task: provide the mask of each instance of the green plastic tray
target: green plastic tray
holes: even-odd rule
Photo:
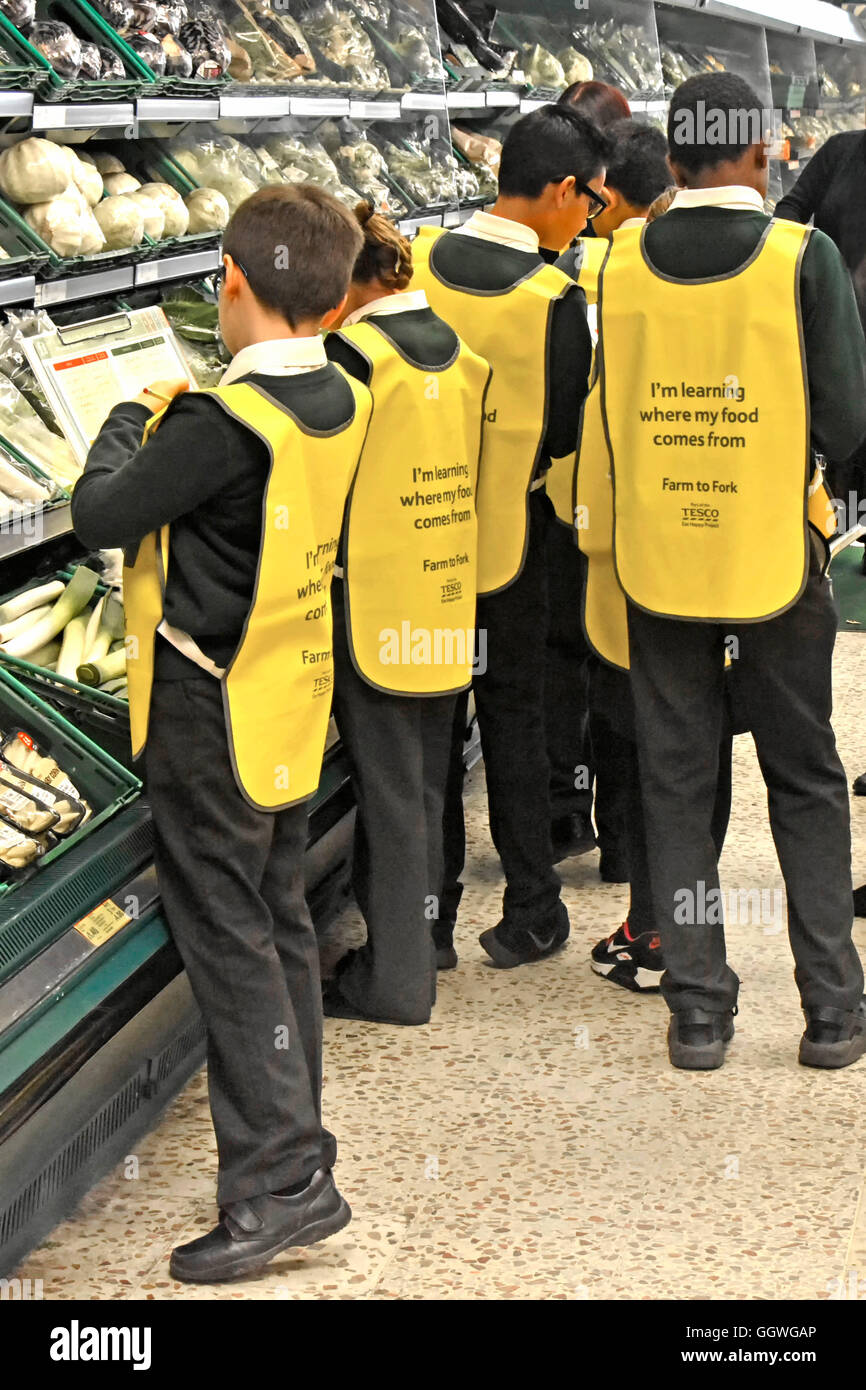
[[[47,503],[43,504],[43,510],[50,510],[59,506],[65,506],[69,503],[71,495],[67,490],[63,488],[41,468],[37,462],[24,455],[20,449],[0,434],[0,444],[3,448],[14,460],[23,465],[37,475],[37,477],[51,483],[60,489],[58,496]]]
[[[136,93],[153,97],[165,95],[193,98],[207,97],[229,85],[231,81],[226,75],[213,79],[157,76],[144,61],[86,0],[51,0],[50,7],[52,11],[72,21],[73,27],[85,33],[96,42],[105,44],[121,57],[128,72],[141,78]],[[141,89],[142,82],[146,90]]]
[[[13,61],[11,65],[0,67],[0,88],[7,91],[34,91],[44,79],[44,69],[34,58],[30,47],[4,14],[0,11],[0,46],[8,52]]]
[[[160,253],[164,243],[156,243],[146,237],[144,242],[137,246],[118,250],[64,258],[59,256],[24,219],[11,204],[0,197],[0,220],[6,226],[15,231],[22,244],[29,244],[32,253],[39,257],[39,271],[44,278],[54,278],[72,273],[101,270],[139,263]]]
[[[6,733],[17,727],[26,730],[44,750],[53,756],[91,806],[93,814],[85,825],[65,839],[16,880],[0,884],[0,897],[14,891],[20,882],[56,861],[75,845],[79,844],[123,807],[134,801],[141,793],[141,783],[134,775],[5,669],[0,669],[0,726]]]
[[[37,75],[33,85],[42,99],[49,102],[78,100],[89,102],[114,102],[128,100],[141,90],[143,79],[133,73],[130,79],[130,65],[124,60],[128,80],[91,81],[86,79],[64,79],[57,74],[42,53],[29,42],[25,36],[1,14],[0,34],[15,40],[19,55],[35,68]],[[116,51],[116,43],[110,43],[107,34],[92,35],[88,30],[88,36]],[[76,15],[74,27],[78,33],[84,28]],[[118,41],[112,29],[109,33]]]

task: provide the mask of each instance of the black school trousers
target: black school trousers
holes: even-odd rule
[[[221,1206],[303,1181],[321,1166],[332,1167],[337,1143],[321,1125],[322,1017],[318,946],[304,894],[304,858],[307,836],[307,803],[274,814],[253,809],[239,791],[231,768],[220,684],[200,672],[187,679],[158,679],[154,682],[146,760],[146,787],[153,813],[156,864],[165,914],[207,1029],[208,1091],[219,1156],[217,1202]]]
[[[699,1008],[718,1013],[735,1005],[740,981],[727,962],[723,924],[679,921],[688,914],[683,889],[692,894],[695,905],[719,887],[718,856],[710,833],[718,770],[718,750],[724,712],[724,651],[727,636],[739,644],[731,672],[734,705],[751,731],[768,794],[770,823],[787,892],[789,936],[803,1009],[830,1008],[852,1017],[863,994],[863,972],[852,938],[852,914],[849,805],[845,772],[838,756],[832,726],[832,662],[837,620],[831,587],[814,558],[803,597],[785,613],[766,622],[737,625],[682,622],[645,614],[629,604],[631,678],[652,893],[666,966],[661,989],[672,1012]]]
[[[581,615],[581,598],[584,582],[585,560],[575,543],[575,531],[553,519],[548,527],[547,546],[549,623],[546,652],[545,709],[547,750],[551,768],[550,791],[551,813],[554,819],[570,815],[591,817],[593,806],[593,782],[596,774],[590,741],[589,676],[591,652],[584,634]]]
[[[436,997],[436,962],[432,928],[437,918],[443,879],[443,816],[456,696],[411,697],[377,691],[355,669],[347,641],[343,581],[336,578],[332,586],[335,678],[334,713],[349,763],[357,806],[352,885],[367,928],[367,940],[338,973],[338,988],[347,1001],[363,1012],[409,1024],[427,1023]]]
[[[486,777],[490,831],[506,876],[502,918],[518,929],[537,930],[559,920],[560,880],[554,869],[551,837],[550,776],[544,707],[549,609],[547,542],[550,528],[557,524],[553,507],[542,488],[529,495],[527,553],[520,575],[506,590],[478,599],[479,652],[486,653],[486,670],[477,674],[473,685]]]

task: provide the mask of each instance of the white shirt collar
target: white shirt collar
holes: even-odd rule
[[[617,230],[621,230],[631,228],[643,227],[646,222],[646,217],[634,217],[626,219],[622,222]]]
[[[385,315],[428,308],[429,304],[424,290],[409,290],[380,297],[362,306],[347,317],[341,326],[345,328],[372,316]]]
[[[730,210],[765,211],[764,201],[756,189],[746,186],[733,185],[699,189],[679,189],[670,207],[669,211],[692,209],[699,207],[716,207]]]
[[[456,234],[471,236],[486,241],[494,242],[524,251],[539,252],[539,239],[537,233],[524,224],[477,209],[463,225],[455,229]]]
[[[252,373],[279,376],[308,372],[328,365],[322,336],[295,338],[276,339],[248,345],[238,352],[220,379],[220,385],[227,385]]]

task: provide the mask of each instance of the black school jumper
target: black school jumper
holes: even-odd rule
[[[303,864],[307,835],[307,802],[280,812],[257,811],[240,794],[231,766],[219,683],[159,637],[145,763],[146,790],[154,813],[156,867],[167,918],[207,1028],[209,1094],[219,1156],[217,1200],[221,1206],[298,1183],[336,1160],[336,1140],[321,1126],[322,1032],[321,993],[317,941],[304,896]],[[94,444],[71,506],[76,533],[86,546],[135,548],[144,536],[171,522],[171,555],[165,605],[167,623],[189,634],[218,666],[226,666],[238,645],[252,598],[261,541],[262,501],[269,463],[266,446],[204,395],[182,396],[147,444],[139,448],[149,411],[131,402],[114,407]],[[293,376],[247,376],[311,428],[335,429],[350,416],[354,405],[346,380],[331,365]]]
[[[628,604],[632,687],[653,900],[666,966],[661,988],[672,1012],[698,1008],[720,1013],[735,1005],[740,981],[726,961],[723,926],[676,922],[676,893],[686,888],[699,897],[719,888],[718,859],[711,831],[726,680],[723,664],[725,637],[737,636],[740,652],[729,675],[734,708],[752,733],[768,793],[770,822],[787,891],[790,942],[795,959],[795,976],[805,1010],[830,1009],[853,1018],[863,992],[863,972],[853,943],[848,793],[830,722],[836,615],[830,583],[822,575],[813,549],[810,575],[802,598],[781,616],[753,624],[686,622],[650,615]],[[830,457],[847,458],[866,433],[866,349],[850,280],[839,253],[828,238],[816,230],[801,262],[801,291],[813,444]],[[751,256],[768,222],[764,213],[708,207],[670,211],[647,228],[645,247],[652,266],[682,280],[731,273]]]

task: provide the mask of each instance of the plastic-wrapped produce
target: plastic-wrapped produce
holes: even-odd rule
[[[184,201],[188,214],[188,233],[193,234],[223,230],[227,224],[230,214],[229,205],[223,194],[214,188],[200,187],[188,195]]]
[[[533,87],[565,87],[565,75],[561,63],[546,49],[537,44],[525,46],[522,59],[522,65],[527,80]]]
[[[102,76],[102,64],[99,47],[94,43],[82,41],[80,46],[81,50],[81,65],[78,77],[92,81],[98,81]]]
[[[105,238],[105,250],[126,249],[140,244],[144,236],[144,217],[142,209],[127,195],[113,195],[102,200],[94,210],[94,215]]]
[[[123,195],[139,207],[144,220],[143,225],[145,236],[155,241],[161,240],[164,234],[165,218],[161,205],[154,197],[139,189],[130,193]]]
[[[45,243],[61,258],[74,257],[102,247],[92,247],[93,234],[90,225],[90,210],[84,211],[86,204],[74,188],[70,188],[63,194],[42,203],[32,204],[25,209],[24,217],[28,224]]]
[[[115,196],[128,194],[140,188],[140,181],[132,175],[123,171],[107,173],[103,177],[104,190],[107,194]]]
[[[384,183],[382,175],[386,172],[384,158],[375,144],[362,138],[352,140],[349,136],[337,149],[336,154],[341,169],[352,186],[372,202],[378,211],[392,218],[404,217],[408,210],[407,205]]]
[[[490,41],[489,35],[482,32],[468,11],[470,7],[461,4],[456,0],[436,0],[436,12],[438,21],[448,38],[453,41],[451,48],[464,46],[469,54],[468,67],[476,63],[488,70],[493,77],[505,77],[510,73],[517,59],[517,51]]]
[[[150,23],[147,27],[157,38],[162,39],[169,35],[175,37],[179,36],[181,25],[188,20],[189,16],[187,5],[181,0],[168,0],[168,2],[155,5],[155,13]]]
[[[53,410],[41,386],[33,373],[23,347],[23,339],[54,328],[52,322],[45,310],[27,309],[16,311],[9,309],[6,313],[6,322],[0,325],[0,374],[9,379],[50,430],[60,436],[62,432]]]
[[[220,22],[209,14],[205,17],[192,19],[181,25],[179,36],[180,43],[191,57],[194,73],[199,76],[210,75],[219,75],[228,71],[231,60],[231,55],[226,41],[226,37]],[[215,65],[219,72],[210,74],[209,65]]]
[[[62,486],[73,483],[83,471],[76,461],[66,440],[51,431],[18,389],[9,379],[0,375],[0,434],[28,460],[33,462]]]
[[[395,16],[392,21],[388,37],[390,42],[407,68],[418,77],[428,79],[440,79],[443,75],[442,65],[432,51],[427,36],[421,27],[407,19]]]
[[[152,182],[143,185],[139,192],[155,201],[162,210],[164,222],[163,235],[167,237],[180,237],[186,233],[189,220],[189,213],[179,192],[168,184],[161,182]]]
[[[562,67],[566,85],[569,86],[576,82],[591,81],[593,77],[593,66],[589,58],[572,46],[568,46],[558,54],[558,60]]]
[[[304,14],[302,21],[304,32],[315,49],[319,50],[324,60],[340,71],[338,80],[364,89],[381,90],[390,87],[388,72],[377,58],[372,40],[352,13],[329,0],[324,0]]]
[[[386,142],[384,148],[388,171],[393,179],[404,189],[419,207],[431,206],[479,196],[479,182],[472,170],[458,163],[453,155],[417,137],[405,138],[399,146]]]
[[[101,80],[123,80],[126,76],[124,65],[122,60],[118,54],[104,46],[96,46],[101,62]]]
[[[0,154],[0,191],[13,202],[21,204],[38,203],[63,193],[69,182],[70,174],[69,160],[64,148],[49,140],[38,137],[30,137],[11,146]]]
[[[30,28],[27,36],[30,43],[39,50],[50,63],[57,75],[66,80],[72,80],[77,77],[82,65],[81,43],[68,24],[58,21],[36,21]]]
[[[262,141],[259,147],[275,160],[281,179],[294,183],[307,181],[316,184],[348,206],[353,207],[358,201],[357,191],[345,185],[342,177],[332,157],[318,138],[284,135],[273,135]]]
[[[171,77],[190,77],[193,72],[193,60],[191,55],[172,34],[167,34],[160,40],[165,56],[165,75]]]
[[[125,36],[125,40],[157,77],[165,76],[166,55],[158,39],[152,34],[136,31]]]
[[[254,73],[254,62],[249,52],[232,37],[228,36],[227,43],[231,58],[228,70],[229,76],[236,82],[246,83],[252,80]]]
[[[133,29],[150,32],[152,23],[156,19],[159,6],[155,0],[131,0],[133,15]]]
[[[92,6],[103,19],[120,35],[124,36],[134,28],[134,14],[133,5],[126,0],[91,0]]]
[[[36,7],[35,0],[0,0],[0,10],[11,23],[23,31],[35,20]]]

